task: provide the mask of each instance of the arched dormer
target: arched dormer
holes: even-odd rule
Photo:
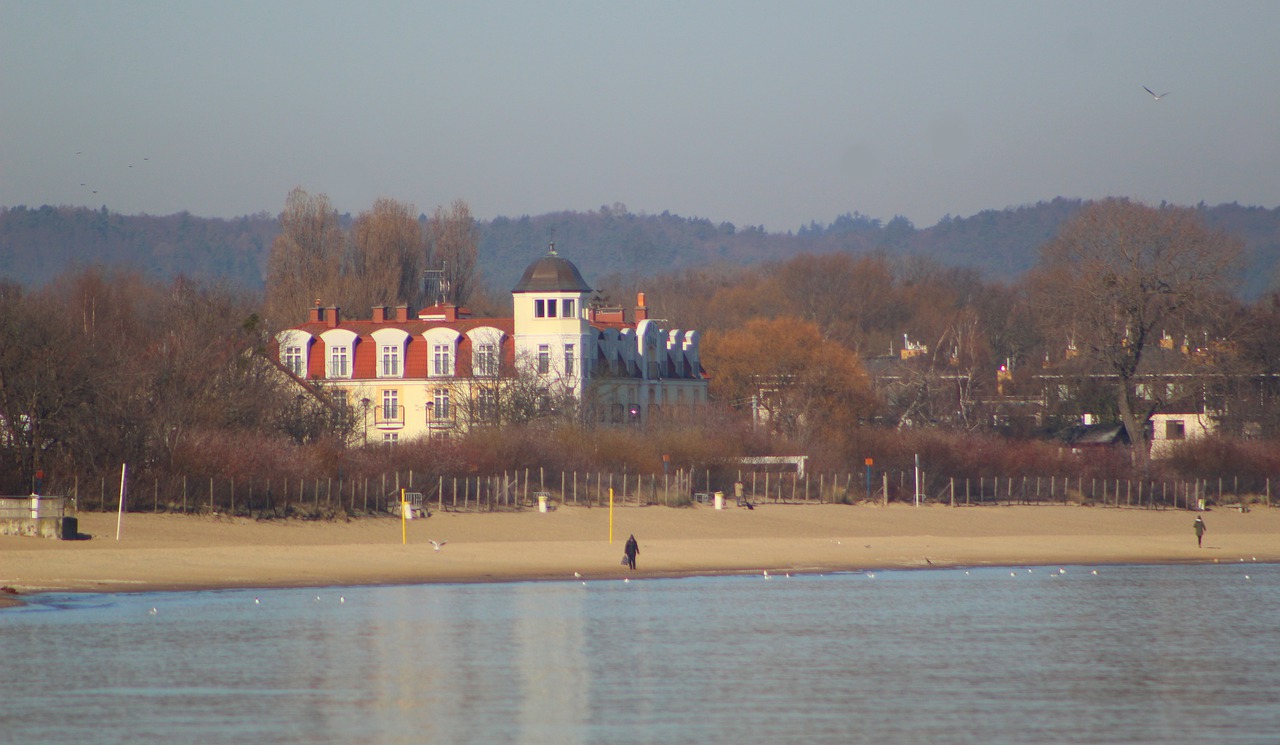
[[[398,328],[382,328],[374,331],[371,335],[376,345],[376,378],[402,378],[404,374],[404,363],[409,336],[408,332]]]
[[[471,329],[466,335],[470,342],[472,359],[471,364],[471,374],[475,377],[496,377],[500,374],[502,357],[502,348],[506,335],[502,330],[488,326]]]
[[[325,345],[327,356],[324,376],[328,379],[349,379],[353,377],[353,372],[356,348],[359,338],[356,333],[348,329],[334,328],[324,332],[319,336]]]
[[[690,330],[684,333],[683,347],[685,358],[689,367],[689,377],[699,377],[701,368],[700,361],[700,332],[696,330]]]
[[[638,355],[641,362],[641,377],[645,379],[655,379],[660,377],[660,369],[661,357],[665,357],[665,346],[661,338],[661,330],[655,320],[645,319],[638,323],[636,329],[636,340]]]
[[[670,362],[674,377],[685,377],[686,364],[683,346],[683,331],[674,328],[667,333],[666,346],[665,352]]]
[[[462,334],[451,328],[443,327],[437,327],[424,332],[423,337],[427,345],[428,363],[428,377],[434,378],[445,377],[453,377],[456,373],[457,346]]]
[[[614,328],[600,329],[597,335],[599,347],[599,356],[606,366],[605,372],[612,375],[621,374],[619,354],[619,330]]]
[[[297,329],[287,329],[277,334],[276,338],[279,349],[279,360],[294,376],[304,379],[308,377],[308,369],[311,345],[314,341],[315,337],[308,332]]]
[[[619,329],[618,335],[617,352],[623,368],[619,373],[625,376],[634,375],[639,358],[636,331],[631,328]]]

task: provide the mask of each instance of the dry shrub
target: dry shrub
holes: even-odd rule
[[[1240,490],[1261,493],[1267,488],[1268,477],[1280,472],[1280,443],[1244,440],[1226,437],[1211,437],[1183,442],[1174,449],[1170,457],[1156,461],[1159,477],[1170,480],[1223,480],[1227,489],[1235,490],[1237,482]]]

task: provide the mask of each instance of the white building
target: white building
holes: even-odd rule
[[[440,304],[411,315],[408,307],[374,308],[369,320],[344,320],[338,307],[314,307],[306,323],[277,334],[280,361],[296,378],[321,388],[340,391],[362,419],[365,440],[391,442],[434,434],[446,434],[488,424],[499,425],[537,417],[569,414],[598,421],[639,424],[660,416],[685,416],[706,403],[708,381],[700,361],[698,331],[670,329],[649,316],[642,292],[628,321],[624,308],[590,308],[591,290],[575,265],[557,254],[553,244],[547,254],[530,265],[513,289],[514,318],[472,318],[467,309]]]

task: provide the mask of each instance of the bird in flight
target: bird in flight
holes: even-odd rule
[[[1160,94],[1156,94],[1149,88],[1144,85],[1143,88],[1152,96],[1155,101],[1159,101],[1160,100],[1172,92],[1167,92]]]
[[[447,541],[437,541],[429,538],[429,542],[433,545],[435,551],[439,551],[443,546],[447,544]]]

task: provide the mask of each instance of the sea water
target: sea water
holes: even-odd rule
[[[1016,567],[673,579],[548,582],[99,595],[44,595],[0,614],[0,742],[18,743],[929,743],[1280,743],[1280,566],[1248,562],[1226,565]]]

